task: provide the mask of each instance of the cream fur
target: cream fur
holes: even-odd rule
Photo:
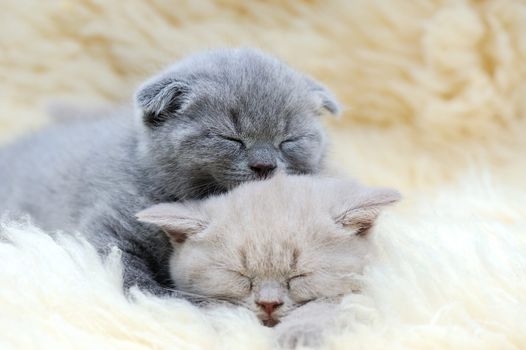
[[[328,2],[279,2],[195,1],[177,5],[162,0],[98,1],[32,1],[3,0],[0,18],[0,138],[4,141],[47,122],[44,108],[56,101],[102,105],[108,102],[128,102],[135,85],[172,60],[199,48],[243,44],[265,48],[319,79],[334,90],[346,107],[340,122],[332,122],[333,160],[366,183],[400,188],[405,195],[404,204],[381,220],[382,233],[377,237],[381,255],[365,275],[368,287],[363,295],[351,296],[344,305],[348,318],[356,320],[353,328],[332,336],[328,348],[413,349],[431,348],[516,349],[526,348],[525,309],[526,233],[526,136],[526,2],[521,0],[417,0],[335,0]],[[128,304],[119,292],[118,264],[112,259],[108,267],[101,265],[89,247],[70,240],[50,241],[34,227],[10,226],[6,230],[17,237],[16,248],[0,242],[0,348],[85,348],[270,349],[269,329],[259,327],[246,311],[203,312],[178,301],[141,296],[136,303]]]
[[[297,176],[279,174],[265,181],[247,182],[223,195],[200,201],[168,203],[157,204],[137,214],[138,221],[156,225],[161,228],[172,238],[173,250],[170,261],[170,274],[179,291],[230,301],[251,310],[264,322],[274,322],[294,313],[305,301],[337,298],[360,288],[355,276],[361,274],[371,252],[370,231],[381,211],[401,198],[398,192],[390,189],[369,188],[352,181],[310,176]],[[261,307],[260,302],[282,304],[270,313]]]

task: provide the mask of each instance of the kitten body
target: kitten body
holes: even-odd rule
[[[325,88],[268,55],[250,49],[232,49],[206,52],[189,57],[149,80],[138,89],[136,96],[136,120],[127,114],[61,123],[22,140],[0,151],[0,213],[7,212],[14,217],[29,214],[34,222],[48,230],[82,231],[102,252],[115,245],[122,250],[125,269],[124,283],[128,287],[136,284],[155,293],[160,293],[173,286],[166,269],[170,248],[167,238],[157,228],[137,222],[133,214],[155,203],[205,197],[211,194],[224,192],[243,182],[265,178],[280,170],[290,173],[316,173],[322,169],[326,143],[319,117],[322,109],[337,113],[337,103]]]
[[[310,176],[291,176],[279,175],[269,180],[244,184],[226,194],[205,200],[156,205],[139,213],[139,220],[162,227],[171,239],[174,249],[170,262],[170,272],[182,291],[207,297],[213,300],[224,300],[250,309],[265,325],[272,326],[288,318],[287,325],[280,325],[280,329],[291,327],[297,332],[303,328],[294,314],[311,324],[315,314],[309,319],[306,314],[335,309],[328,306],[342,296],[358,289],[357,278],[362,271],[371,250],[369,232],[381,210],[399,199],[398,192],[388,189],[366,187],[354,182],[339,179]]]

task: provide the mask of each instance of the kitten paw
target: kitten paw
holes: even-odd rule
[[[313,324],[298,324],[293,326],[277,327],[276,326],[277,340],[281,347],[287,349],[293,349],[300,346],[310,348],[316,348],[323,344],[323,332],[321,327]]]

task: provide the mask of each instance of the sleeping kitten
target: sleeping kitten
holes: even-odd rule
[[[321,310],[334,310],[329,304],[357,288],[356,277],[363,269],[370,247],[368,234],[381,210],[399,199],[399,193],[390,189],[364,187],[354,182],[329,178],[278,175],[267,181],[247,183],[224,195],[199,201],[159,204],[136,214],[139,220],[162,228],[170,238],[174,248],[170,261],[170,272],[178,288],[183,291],[244,306],[254,312],[264,325],[275,326],[283,317],[296,332],[306,329],[303,321],[311,323],[307,316],[311,310],[316,321],[328,318]],[[299,313],[300,319],[292,317],[295,311]],[[297,308],[305,304],[303,312]],[[281,328],[290,329],[284,323]]]
[[[0,213],[7,211],[13,216],[30,214],[35,223],[48,230],[82,231],[103,253],[112,245],[122,249],[125,267],[124,286],[138,285],[155,293],[162,293],[173,286],[166,269],[170,248],[168,240],[160,230],[137,222],[133,214],[158,202],[203,197],[228,190],[243,182],[270,177],[279,169],[291,173],[316,173],[322,169],[326,143],[319,116],[324,109],[336,114],[339,106],[333,97],[324,87],[273,58],[258,51],[246,49],[214,50],[191,56],[142,85],[136,94],[136,107],[139,122],[134,122],[129,114],[61,123],[24,139],[0,151]]]

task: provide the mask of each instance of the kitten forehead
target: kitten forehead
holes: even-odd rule
[[[303,87],[307,87],[308,83],[301,74],[287,66],[277,59],[260,51],[252,49],[225,49],[221,50],[213,50],[189,56],[168,69],[162,74],[176,76],[182,79],[214,82],[222,86],[228,87],[232,92],[241,89],[255,88],[259,90],[264,87],[287,88],[291,82],[296,84],[301,83]]]
[[[290,271],[296,271],[298,268],[298,261],[304,250],[303,245],[296,240],[288,239],[282,239],[278,240],[267,237],[260,237],[262,238],[254,241],[254,237],[246,237],[235,244],[239,244],[239,255],[241,259],[241,264],[243,269],[248,272],[255,271],[261,280],[267,278],[271,279],[276,277],[288,275]]]
[[[319,229],[333,223],[333,220],[342,212],[362,206],[387,205],[399,199],[399,194],[395,191],[387,189],[376,189],[363,186],[356,182],[332,178],[298,175],[287,175],[279,174],[268,180],[243,184],[225,195],[207,200],[202,207],[209,213],[212,222],[226,226],[218,228],[217,233],[224,236],[237,235],[236,241],[250,241],[251,237],[258,235],[258,241],[279,242],[284,246],[294,246],[293,243],[307,239],[315,240],[328,239],[327,233]]]
[[[298,72],[273,57],[255,49],[221,49],[207,51],[189,56],[171,67],[151,81],[181,81],[189,86],[191,99],[220,110],[224,113],[236,112],[246,123],[250,122],[259,123],[281,122],[291,116],[312,114],[322,107],[319,100],[316,96],[317,92],[326,90],[313,80]],[[327,94],[332,101],[332,95]]]

